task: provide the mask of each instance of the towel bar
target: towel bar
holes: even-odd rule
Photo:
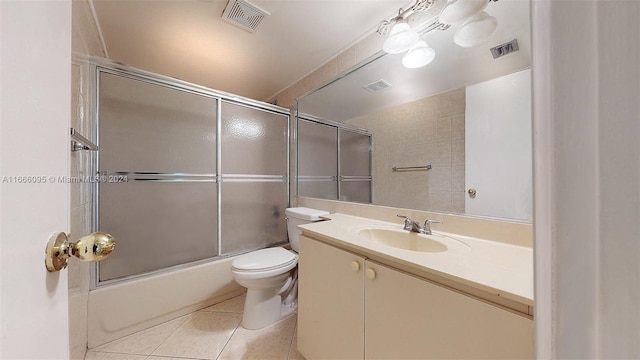
[[[89,140],[83,136],[78,133],[74,128],[70,128],[71,142],[71,151],[73,152],[83,150],[94,151],[98,151],[98,146],[94,144]]]
[[[395,167],[395,166],[391,169],[395,172],[396,171],[411,171],[424,170],[428,170],[432,169],[432,165],[428,164],[430,165],[421,166],[401,167]]]

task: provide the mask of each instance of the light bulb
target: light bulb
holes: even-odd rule
[[[488,4],[490,0],[448,0],[446,7],[442,11],[439,16],[438,22],[448,25],[453,25],[461,23],[484,10]]]
[[[383,50],[388,53],[393,54],[397,54],[409,50],[419,39],[419,35],[414,31],[410,27],[405,21],[399,21],[391,29],[389,36],[383,44]]]
[[[481,13],[473,17],[467,21],[458,29],[454,35],[454,42],[461,47],[471,47],[479,44],[487,40],[497,29],[497,20],[485,12],[481,12]]]
[[[435,51],[427,45],[425,41],[420,40],[416,45],[409,50],[407,54],[403,57],[402,62],[403,66],[410,68],[418,68],[426,65],[430,63],[435,57]]]

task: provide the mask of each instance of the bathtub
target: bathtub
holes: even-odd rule
[[[88,305],[88,345],[89,349],[190,313],[243,293],[246,290],[234,281],[231,272],[231,264],[235,257],[231,257],[174,271],[100,287],[89,292]]]

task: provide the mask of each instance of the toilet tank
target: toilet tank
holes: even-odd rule
[[[299,236],[302,232],[296,226],[319,221],[321,221],[320,216],[328,215],[330,213],[326,211],[302,207],[295,207],[293,208],[287,208],[285,211],[287,222],[288,235],[291,246],[294,251],[298,252],[299,248]]]

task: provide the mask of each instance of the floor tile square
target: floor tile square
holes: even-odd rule
[[[286,360],[289,354],[296,324],[296,315],[292,315],[274,324],[258,330],[249,330],[239,327],[236,331],[220,356],[218,360],[231,360],[250,359],[271,360],[279,359]]]
[[[217,312],[197,312],[190,315],[188,319],[164,342],[151,354],[153,355],[182,357],[204,359],[216,359],[225,346],[240,323],[242,317],[241,314]]]

